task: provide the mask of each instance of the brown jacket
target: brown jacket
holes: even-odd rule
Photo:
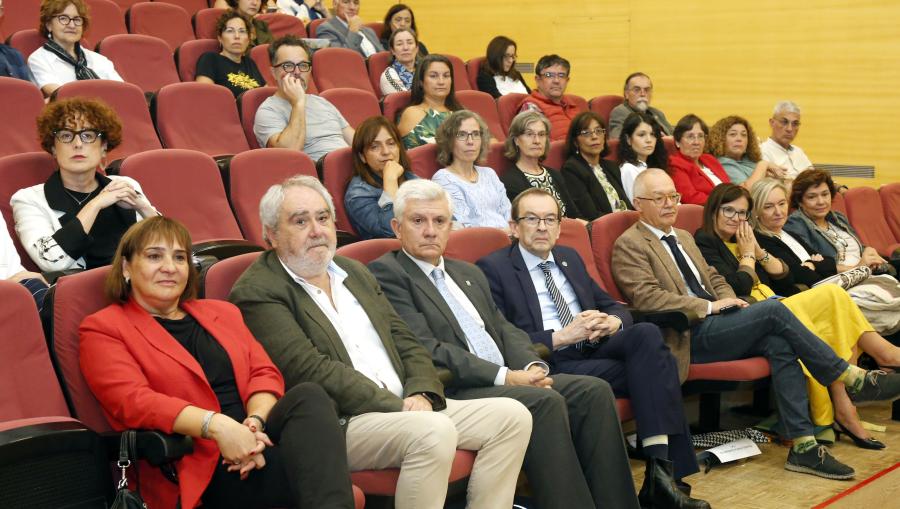
[[[618,287],[635,308],[642,311],[654,311],[678,309],[688,309],[705,318],[709,301],[689,295],[682,275],[661,240],[639,221],[622,234],[615,243],[612,259],[612,272]],[[674,229],[684,250],[697,268],[703,285],[716,299],[735,297],[733,290],[714,268],[708,266],[690,234],[684,230]],[[679,334],[672,330],[666,330],[665,335],[667,343],[678,362],[680,380],[685,380],[690,362],[690,330]]]

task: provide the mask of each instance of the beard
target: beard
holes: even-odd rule
[[[298,276],[304,279],[309,279],[324,274],[328,266],[331,262],[334,256],[336,249],[336,243],[332,243],[326,239],[321,241],[317,241],[306,246],[303,254],[286,253],[282,259],[287,266]],[[325,246],[328,251],[317,250],[314,252],[309,252],[314,249],[314,248]]]
[[[635,108],[639,111],[641,112],[645,112],[647,111],[649,107],[649,103],[646,99],[641,99],[636,102]]]

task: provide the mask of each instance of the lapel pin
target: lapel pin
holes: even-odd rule
[[[471,286],[471,284],[469,280],[467,280],[465,281],[467,286]]]
[[[568,265],[569,264],[565,261],[562,261],[561,264],[562,266],[567,267]]]

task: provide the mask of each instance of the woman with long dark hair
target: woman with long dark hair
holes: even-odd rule
[[[432,54],[424,58],[416,68],[411,91],[410,105],[402,111],[398,123],[398,128],[407,149],[434,142],[437,129],[451,112],[464,109],[455,97],[455,89],[453,81],[452,63],[444,55]]]

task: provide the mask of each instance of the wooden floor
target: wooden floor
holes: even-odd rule
[[[846,438],[832,446],[831,450],[835,457],[856,469],[856,478],[851,481],[835,481],[787,471],[783,468],[788,452],[788,447],[775,444],[759,444],[763,454],[734,464],[717,466],[707,474],[700,472],[685,479],[693,488],[693,496],[707,500],[714,509],[779,509],[810,508],[853,486],[857,483],[900,461],[900,422],[890,421],[890,404],[881,404],[860,409],[861,418],[870,422],[887,426],[887,433],[873,433],[874,437],[886,443],[888,448],[880,451],[870,451],[857,448]],[[723,415],[723,426],[730,429],[748,426],[758,419],[726,411]],[[643,480],[643,462],[632,461],[632,470],[638,490]],[[880,508],[900,507],[900,500],[891,497]],[[696,412],[695,402],[687,401],[687,408]]]

